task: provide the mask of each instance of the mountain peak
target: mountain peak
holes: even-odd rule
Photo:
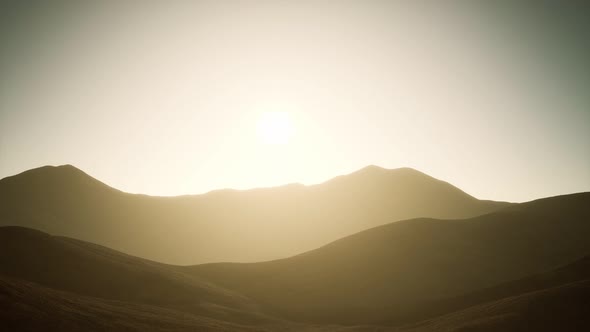
[[[33,169],[29,171],[38,172],[43,172],[47,174],[49,173],[58,174],[83,174],[87,175],[87,174],[78,168],[70,164],[65,164],[61,165],[56,165],[58,166],[48,165]]]
[[[70,173],[82,173],[86,174],[81,170],[74,166],[70,164],[65,164],[61,165],[56,166],[52,165],[47,165],[27,170],[23,172],[19,173],[13,176],[29,175],[36,174],[45,174],[43,175],[52,174],[65,174],[66,172]]]
[[[53,167],[59,169],[70,170],[77,171],[81,171],[80,169],[70,164],[61,164],[63,165],[54,166],[50,166],[48,167]]]
[[[360,169],[349,174],[350,175],[373,175],[377,176],[385,174],[390,171],[391,171],[391,169],[387,169],[376,165],[369,165]]]
[[[347,175],[371,175],[378,176],[387,175],[410,176],[419,176],[431,178],[430,176],[422,172],[412,168],[408,167],[397,168],[391,169],[385,168],[375,165],[369,165]]]
[[[104,187],[115,190],[104,183],[98,180],[76,167],[70,164],[57,165],[59,166],[48,165],[28,170],[18,174],[0,180],[3,182],[27,187],[30,186],[52,186],[62,187],[81,186],[79,185],[87,186]]]
[[[375,165],[372,164],[364,167],[359,170],[358,172],[380,172],[388,170],[384,168],[379,166]]]
[[[6,178],[42,178],[40,177],[48,178],[52,178],[56,179],[59,178],[86,177],[91,177],[81,170],[70,164],[65,164],[56,166],[50,165],[43,166],[25,171],[10,177]]]

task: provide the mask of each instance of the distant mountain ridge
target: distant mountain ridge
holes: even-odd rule
[[[511,205],[504,202],[480,201],[447,183],[408,168],[388,170],[375,166],[366,167],[356,172],[334,178],[321,184],[308,186],[297,185],[236,191],[232,190],[215,191],[205,194],[174,197],[157,197],[124,193],[97,180],[71,165],[42,167],[0,180],[0,224],[29,227],[56,235],[62,235],[100,244],[138,256],[168,263],[189,264],[222,261],[249,262],[283,258],[316,248],[339,238],[376,226],[394,221],[419,217],[451,219],[466,218],[484,214]]]

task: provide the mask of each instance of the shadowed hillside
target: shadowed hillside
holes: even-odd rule
[[[171,310],[161,307],[89,297],[47,288],[34,283],[15,280],[0,275],[0,327],[6,331],[34,332],[41,331],[51,332],[74,331],[212,331],[272,331],[272,329],[257,328],[225,322],[180,311]]]
[[[408,328],[407,331],[423,332],[430,331],[487,331],[587,331],[590,327],[590,307],[589,303],[590,297],[590,280],[578,282],[507,298],[483,304],[444,316],[421,324],[414,328]]]
[[[421,306],[416,313],[405,316],[404,321],[413,322],[431,318],[419,324],[409,327],[410,329],[439,331],[461,329],[483,331],[513,331],[526,330],[547,331],[565,330],[572,331],[586,330],[590,325],[590,289],[587,284],[590,280],[590,255],[572,263],[554,270],[497,285],[457,297],[445,299]],[[386,326],[392,322],[383,322]]]
[[[286,257],[315,248],[345,236],[392,221],[418,217],[461,218],[476,216],[507,206],[507,203],[477,200],[449,184],[408,168],[391,170],[370,166],[351,174],[335,178],[322,184],[310,186],[297,185],[241,191],[221,190],[202,195],[174,197],[154,197],[123,193],[104,184],[72,166],[42,167],[0,180],[0,225],[14,225],[34,228],[57,235],[62,235],[100,244],[138,256],[169,263],[184,264],[219,261],[259,261]]]
[[[443,300],[431,307],[438,309],[441,313],[446,310],[447,314],[406,327],[402,330],[415,332],[438,331],[584,331],[590,329],[590,256],[580,260],[559,269],[498,285],[459,297]],[[435,315],[431,309],[429,315]],[[417,317],[408,317],[409,320]]]
[[[317,322],[368,323],[388,320],[392,324],[403,321],[405,316],[438,299],[449,298],[511,280],[546,271],[575,260],[590,253],[590,192],[549,198],[521,204],[491,214],[464,220],[417,219],[398,222],[370,229],[334,242],[319,249],[286,259],[252,264],[207,264],[186,268],[196,275],[242,293],[266,306],[268,310],[292,319]]]
[[[171,266],[153,262],[130,256],[96,245],[72,239],[52,236],[35,230],[18,227],[0,227],[0,274],[12,278],[36,283],[54,289],[62,290],[80,295],[169,308],[203,316],[220,318],[229,321],[245,323],[260,323],[269,319],[258,313],[257,306],[247,298],[176,270]]]

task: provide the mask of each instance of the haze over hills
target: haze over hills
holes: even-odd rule
[[[309,186],[296,185],[240,191],[232,190],[220,190],[201,195],[170,197],[155,197],[125,193],[110,187],[70,165],[56,167],[48,166],[31,170],[0,180],[0,225],[11,225],[35,228],[53,234],[71,237],[99,244],[134,255],[166,263],[187,264],[224,261],[249,262],[283,258],[313,249],[344,236],[376,226],[399,220],[420,217],[453,219],[477,216],[508,206],[509,203],[478,200],[449,184],[408,168],[388,170],[375,166],[370,166],[348,175],[340,176],[321,184]]]
[[[546,271],[575,260],[590,253],[590,192],[549,198],[516,205],[485,215],[463,220],[441,220],[424,218],[401,221],[370,229],[336,241],[318,249],[286,259],[250,264],[217,263],[186,267],[193,274],[245,295],[257,301],[273,312],[288,318],[310,322],[364,324],[387,320],[399,322],[409,313],[433,301],[456,296],[507,281]]]
[[[576,331],[590,326],[589,287],[590,192],[549,198],[516,205],[487,215],[461,220],[412,219],[373,228],[336,241],[321,248],[286,259],[259,263],[228,263],[181,266],[163,264],[128,255],[94,244],[20,227],[0,227],[0,315],[3,327],[18,331],[58,331],[71,330],[102,331],[375,331],[421,332],[442,331],[520,331],[532,328],[537,331]]]
[[[554,1],[267,0],[255,1],[24,1],[0,0],[0,332],[530,332],[590,332],[590,93],[590,0]],[[376,165],[416,167],[388,169]]]

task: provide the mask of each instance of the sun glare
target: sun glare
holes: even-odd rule
[[[288,144],[294,134],[294,127],[288,112],[265,112],[260,117],[257,124],[257,129],[258,139],[265,144]]]

